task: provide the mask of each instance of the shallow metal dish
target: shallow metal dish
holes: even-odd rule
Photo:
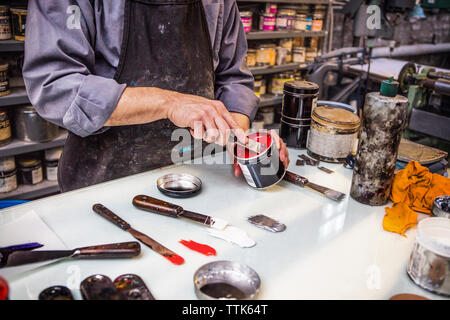
[[[257,273],[252,269],[246,265],[230,261],[216,261],[204,265],[197,270],[194,275],[194,280],[195,292],[198,298],[202,300],[214,300],[218,299],[223,300],[237,300],[236,298],[230,297],[216,297],[206,294],[202,289],[204,286],[214,284],[224,284],[232,286],[240,291],[243,295],[241,300],[251,300],[256,298],[259,292],[261,282]]]
[[[166,195],[170,197],[179,198],[185,198],[193,196],[200,192],[202,184],[201,180],[199,178],[189,174],[183,173],[179,174],[168,174],[161,177],[157,179],[157,187],[159,191]]]
[[[432,214],[436,217],[450,218],[450,195],[445,195],[447,196],[440,196],[435,198],[433,203]]]

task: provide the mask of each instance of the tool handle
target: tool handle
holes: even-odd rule
[[[298,185],[303,187],[304,186],[310,181],[306,178],[296,174],[289,171],[286,171],[286,172],[283,179],[294,184]]]
[[[176,218],[183,212],[183,208],[180,206],[163,201],[149,196],[143,195],[139,195],[134,197],[132,202],[134,206],[140,209],[159,214],[171,217]]]
[[[93,210],[97,213],[111,222],[117,226],[124,230],[128,230],[131,226],[125,221],[115,214],[110,210],[101,204],[96,204],[94,205],[93,206]]]
[[[133,242],[129,242],[117,243],[101,245],[85,247],[75,249],[73,257],[89,259],[92,258],[130,258],[136,256],[140,254],[140,244],[134,240]]]

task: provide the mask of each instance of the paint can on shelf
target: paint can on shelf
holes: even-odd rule
[[[265,31],[274,31],[275,29],[276,22],[276,18],[275,14],[269,13],[265,13],[260,16],[260,30]]]
[[[6,111],[0,110],[0,146],[2,146],[6,145],[10,143],[12,138],[11,133],[11,126],[10,121],[8,115]]]
[[[274,122],[274,118],[275,114],[274,107],[269,106],[267,107],[263,107],[258,110],[258,112],[262,115],[264,123],[264,125],[272,125]]]
[[[10,94],[9,77],[8,73],[8,69],[9,65],[7,63],[5,64],[1,64],[0,67],[0,96],[4,96]]]
[[[283,72],[285,73],[281,73],[275,74],[271,81],[270,92],[271,94],[278,95],[283,95],[283,91],[284,85],[287,82],[292,81],[294,80],[294,76],[292,72]]]
[[[27,185],[33,185],[39,183],[43,181],[42,161],[38,159],[32,158],[25,158],[18,161],[19,170],[18,174],[19,178],[19,183]]]
[[[312,111],[317,105],[319,89],[318,85],[314,83],[306,81],[289,81],[284,84],[281,118],[280,136],[288,147],[301,148],[306,148],[307,137],[311,122],[311,115]]]
[[[31,105],[24,106],[18,107],[14,109],[14,134],[16,138],[23,141],[30,142],[44,142],[53,140],[58,137],[59,133],[59,128],[54,124],[47,121],[39,116],[36,111]]]
[[[9,192],[17,188],[17,178],[16,173],[17,173],[14,156],[0,158],[0,193],[4,193]]]
[[[266,80],[262,75],[258,75],[254,77],[254,92],[258,97],[266,93]]]
[[[243,25],[244,31],[247,33],[251,31],[252,27],[252,12],[250,11],[241,11],[240,13],[240,17]]]
[[[256,65],[259,66],[274,66],[276,63],[276,48],[275,44],[262,44],[257,48],[256,55]]]
[[[306,48],[302,47],[294,47],[293,50],[293,62],[298,63],[304,63],[306,60]]]
[[[45,159],[44,163],[45,171],[45,176],[47,180],[52,181],[57,181],[58,164],[60,157],[62,153],[62,147],[58,147],[60,148],[54,148],[45,150]]]
[[[4,5],[0,5],[0,40],[6,40],[11,39],[12,35],[11,33],[10,12],[9,6]]]
[[[27,14],[27,9],[25,8],[11,8],[11,24],[14,37],[15,40],[24,41],[25,39],[25,30]]]
[[[248,138],[256,141],[264,145],[260,153],[256,153],[251,151],[240,144],[236,144],[234,151],[234,154],[247,182],[252,187],[258,189],[264,189],[274,185],[283,179],[286,170],[283,163],[280,161],[278,148],[272,138],[272,136],[268,131],[262,130],[248,134]]]
[[[280,9],[277,14],[276,21],[276,29],[279,30],[292,30],[294,27],[295,17],[296,11],[292,9]]]
[[[254,67],[256,64],[256,49],[248,49],[247,51],[246,58],[247,66],[250,67]]]
[[[311,125],[307,141],[307,153],[311,156],[322,161],[337,163],[344,162],[346,158],[352,151],[356,141],[360,124],[360,118],[355,114],[346,110],[329,106],[318,106],[312,111],[311,120]]]

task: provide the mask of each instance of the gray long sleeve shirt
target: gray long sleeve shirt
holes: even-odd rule
[[[123,30],[125,0],[96,0],[93,7],[90,0],[67,0],[49,1],[29,0],[26,30],[25,55],[23,74],[26,87],[31,102],[42,117],[82,137],[90,135],[102,128],[114,110],[126,85],[118,83],[113,79],[119,60]],[[253,78],[244,61],[247,45],[237,6],[234,0],[203,0],[212,44],[215,75],[215,98],[221,100],[230,112],[238,112],[253,118],[256,112],[258,99],[253,92]]]

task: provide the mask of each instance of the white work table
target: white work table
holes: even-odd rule
[[[174,265],[142,244],[141,256],[132,259],[110,260],[63,260],[9,279],[10,299],[36,299],[42,290],[53,285],[75,285],[77,289],[72,291],[76,299],[80,299],[79,283],[88,276],[95,274],[105,274],[113,280],[121,274],[134,273],[141,277],[157,299],[196,299],[193,283],[193,274],[201,265],[218,260],[231,260],[246,264],[255,270],[261,278],[261,290],[258,299],[387,299],[398,293],[412,293],[435,299],[443,298],[423,290],[411,281],[405,271],[415,238],[416,229],[408,230],[407,238],[383,230],[382,223],[385,206],[372,207],[358,203],[349,197],[352,172],[339,164],[320,163],[336,172],[330,175],[312,166],[296,166],[297,154],[305,152],[290,149],[290,170],[308,178],[313,182],[344,192],[348,196],[339,204],[314,192],[283,181],[274,187],[261,191],[250,188],[242,177],[238,179],[233,176],[229,165],[184,164],[163,168],[32,202],[0,211],[0,225],[19,218],[32,209],[68,248],[117,242],[135,241],[132,236],[92,211],[92,204],[102,203],[137,229],[184,257],[185,263],[180,266]],[[175,219],[139,210],[132,205],[132,198],[140,193],[181,205],[185,209],[226,219],[231,224],[245,230],[258,244],[251,248],[242,248],[208,235],[206,227],[181,219]],[[175,199],[164,196],[156,188],[156,178],[171,172],[185,172],[198,176],[203,182],[202,193],[187,199]],[[247,216],[264,214],[287,225],[285,232],[274,233],[258,228],[248,222]],[[217,250],[217,256],[207,257],[191,250],[178,243],[182,238],[210,245]],[[0,234],[0,246],[13,245]],[[19,229],[15,232],[33,234],[33,230]],[[40,240],[30,237],[30,242]]]

